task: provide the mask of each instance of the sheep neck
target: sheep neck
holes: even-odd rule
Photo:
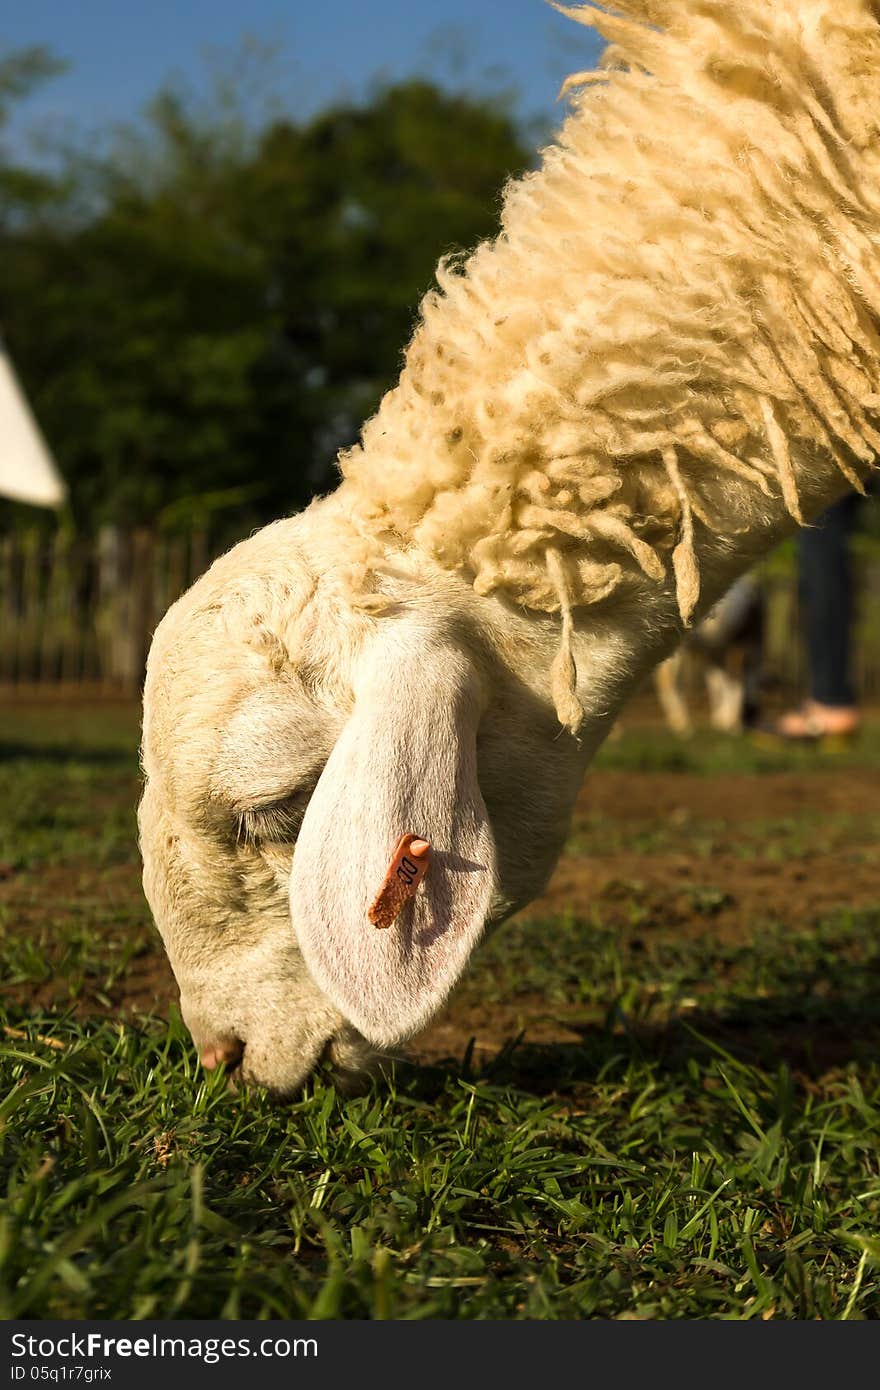
[[[361,444],[341,459],[347,508],[376,565],[390,550],[411,548],[461,576],[481,595],[499,594],[536,613],[561,614],[562,644],[554,671],[554,699],[562,722],[576,728],[582,716],[575,648],[577,632],[595,628],[604,610],[622,612],[654,592],[659,613],[667,612],[670,584],[680,622],[691,622],[738,570],[869,472],[880,444],[875,421],[880,405],[880,279],[875,248],[880,230],[880,130],[874,96],[880,72],[880,25],[856,4],[817,0],[807,22],[799,0],[745,0],[737,7],[666,0],[664,32],[649,0],[625,0],[619,16],[589,16],[629,63],[581,84],[572,112],[538,170],[509,186],[499,235],[462,262],[441,262],[437,289],[426,296],[399,382],[364,428]]]

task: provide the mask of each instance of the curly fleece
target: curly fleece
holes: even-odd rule
[[[700,594],[694,528],[733,532],[736,515],[714,515],[700,480],[734,474],[802,520],[796,478],[816,450],[831,456],[854,487],[880,447],[878,238],[880,215],[880,6],[863,0],[619,0],[606,10],[588,6],[564,11],[610,41],[601,70],[568,79],[574,108],[537,169],[506,188],[500,234],[462,260],[442,260],[406,355],[402,374],[341,464],[349,513],[366,545],[366,573],[390,550],[412,548],[467,576],[479,594],[498,592],[529,609],[562,615],[562,645],[552,676],[557,712],[573,728],[580,722],[570,638],[577,608],[600,603],[646,576],[663,583],[671,566],[682,621],[689,622]]]

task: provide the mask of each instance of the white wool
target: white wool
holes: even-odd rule
[[[438,288],[426,296],[400,379],[342,462],[344,500],[364,547],[356,585],[393,550],[419,551],[466,577],[481,595],[497,591],[530,610],[562,614],[562,647],[552,677],[559,719],[573,728],[579,721],[570,636],[578,611],[649,578],[661,584],[672,566],[682,620],[688,622],[700,590],[694,532],[732,530],[731,516],[715,515],[703,482],[736,477],[802,522],[792,451],[803,479],[812,458],[832,458],[854,486],[879,449],[880,373],[878,238],[880,234],[880,26],[877,5],[857,0],[619,0],[611,13],[590,6],[566,12],[610,40],[603,73],[573,77],[574,109],[538,169],[507,187],[500,234],[462,262],[446,259],[437,271]]]

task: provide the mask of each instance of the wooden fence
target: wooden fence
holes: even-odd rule
[[[59,531],[15,532],[0,538],[0,686],[73,690],[80,687],[132,695],[139,690],[152,632],[167,607],[204,571],[216,552],[214,539],[204,530],[164,536],[147,529],[126,530],[108,525],[92,538]],[[798,598],[793,564],[771,564],[765,577],[767,600],[766,669],[784,690],[803,692],[804,659]],[[875,551],[857,556],[859,607],[856,647],[856,678],[862,699],[880,699],[880,557]]]
[[[75,536],[63,531],[11,533],[0,539],[0,683],[6,686],[94,686],[131,695],[139,689],[152,632],[167,607],[206,569],[211,556],[205,531],[162,537],[147,529],[126,530],[108,525],[94,537]]]

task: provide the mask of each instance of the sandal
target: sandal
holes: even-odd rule
[[[858,713],[821,705],[816,702],[807,702],[800,709],[786,712],[771,724],[761,726],[756,732],[784,742],[821,746],[828,750],[847,748],[860,733],[861,723]]]

